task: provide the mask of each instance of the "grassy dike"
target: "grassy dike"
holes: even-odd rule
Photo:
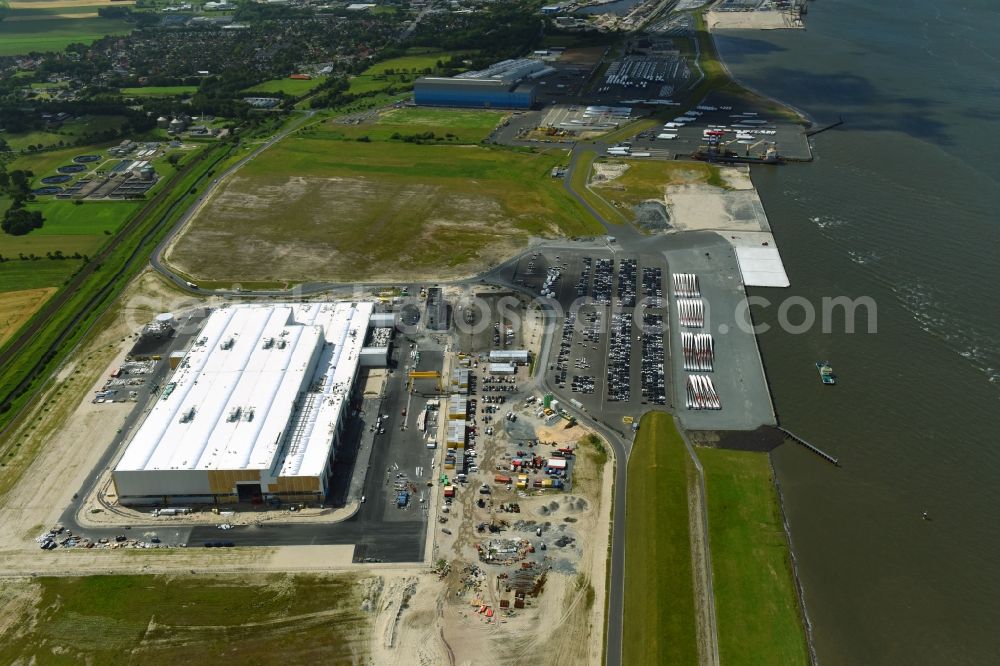
[[[174,175],[168,185],[138,213],[101,253],[82,269],[88,272],[77,282],[71,280],[52,301],[63,297],[56,310],[37,313],[27,326],[39,325],[38,330],[32,332],[29,340],[0,368],[0,433],[7,429],[31,400],[48,375],[80,342],[93,324],[117,297],[135,274],[143,268],[156,244],[200,194],[200,185],[217,169],[222,169],[232,153],[232,145],[210,146]],[[17,456],[9,439],[0,452],[0,465],[20,467],[30,461]],[[18,476],[6,468],[4,477]]]
[[[578,156],[570,184],[573,189],[599,214],[608,222],[614,224],[626,223],[628,219],[624,214],[613,207],[603,198],[588,186],[594,161],[597,157],[595,150],[583,150]]]
[[[697,454],[703,466],[706,480],[713,576],[721,664],[793,665],[810,663],[794,584],[789,552],[767,453],[712,449],[698,449]]]
[[[696,452],[705,474],[712,575],[721,665],[805,665],[810,662],[777,495],[766,453],[700,448]],[[642,418],[628,463],[623,664],[698,664],[698,650],[688,501],[690,484],[698,483],[694,465],[670,414],[648,413]]]
[[[693,464],[670,415],[663,413],[648,413],[643,418],[628,461],[623,657],[622,662],[629,665],[698,664],[688,502],[688,480]]]

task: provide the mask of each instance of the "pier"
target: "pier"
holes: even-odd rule
[[[844,124],[844,121],[842,117],[838,117],[838,121],[821,127],[814,130],[808,131],[805,133],[806,137],[811,137]]]
[[[808,449],[834,465],[839,467],[839,460],[831,455],[823,451],[797,435],[786,429],[778,425],[777,429],[794,441]]]

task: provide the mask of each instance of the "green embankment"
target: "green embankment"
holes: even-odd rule
[[[707,490],[714,587],[721,663],[787,666],[810,663],[795,590],[787,542],[781,521],[778,499],[767,455],[762,453],[700,448],[697,453],[705,472]]]
[[[577,154],[575,166],[570,183],[571,187],[600,215],[608,222],[614,224],[626,223],[629,219],[622,212],[612,206],[598,194],[591,189],[588,185],[593,164],[596,157],[596,152],[592,150],[585,150]]]
[[[72,664],[153,663],[209,663],[224,655],[227,662],[253,664],[273,662],[279,656],[284,663],[358,663],[366,653],[372,616],[361,611],[360,589],[351,577],[272,575],[251,577],[94,576],[78,578],[43,578],[11,582],[0,598],[21,611],[21,620],[0,640],[0,661],[6,663]]]
[[[649,413],[643,417],[628,463],[623,663],[633,665],[674,664],[696,664],[698,660],[688,505],[688,484],[693,465],[670,415],[662,413]]]

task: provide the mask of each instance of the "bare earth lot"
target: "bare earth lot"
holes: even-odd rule
[[[272,282],[385,280],[433,278],[442,279],[471,275],[501,261],[535,237],[600,234],[601,227],[578,207],[549,172],[566,158],[563,151],[532,152],[488,149],[476,146],[418,145],[396,141],[359,141],[292,136],[266,151],[224,182],[206,202],[165,254],[168,264],[195,280]]]
[[[449,192],[441,186],[370,179],[366,178],[323,178],[303,176],[279,176],[253,179],[237,175],[214,197],[168,255],[171,264],[188,275],[218,279],[266,281],[333,280],[351,281],[360,274],[392,280],[412,277],[414,268],[427,270],[430,256],[440,258],[438,277],[464,274],[479,248],[489,248],[483,254],[503,256],[525,242],[525,236],[504,230],[510,221],[499,201],[488,196]],[[286,226],[294,226],[294,233],[285,233]]]

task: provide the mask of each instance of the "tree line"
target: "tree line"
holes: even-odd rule
[[[44,219],[40,211],[30,211],[25,208],[25,202],[33,196],[31,192],[30,181],[34,174],[29,170],[14,170],[8,173],[4,165],[0,162],[0,189],[11,198],[12,202],[0,221],[0,227],[4,233],[15,236],[24,235],[37,228],[42,227]]]

